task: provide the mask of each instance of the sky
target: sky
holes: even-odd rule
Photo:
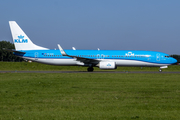
[[[32,41],[36,44],[40,46],[52,49],[58,49],[57,44],[59,44],[65,49],[72,49],[73,46],[77,49],[81,49],[96,50],[98,47],[101,50],[136,50],[157,51],[166,53],[171,55],[174,54],[180,54],[180,0],[0,0],[0,41],[3,40],[13,42],[8,21],[16,21],[18,24]]]

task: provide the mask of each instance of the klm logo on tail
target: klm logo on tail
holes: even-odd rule
[[[17,37],[20,39],[14,39],[14,43],[28,43],[28,39],[24,39],[24,36],[21,35]]]

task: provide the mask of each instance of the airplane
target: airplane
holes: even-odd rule
[[[58,46],[59,50],[54,50],[39,46],[33,43],[15,21],[9,21],[9,23],[12,35],[13,41],[15,46],[15,50],[11,50],[15,55],[25,59],[28,60],[46,64],[64,66],[83,66],[88,67],[86,71],[91,72],[95,69],[92,67],[98,67],[101,69],[111,70],[115,69],[120,66],[129,66],[148,67],[160,67],[159,71],[161,72],[163,68],[168,68],[168,66],[177,63],[177,60],[171,57],[167,54],[161,52],[149,51],[127,50],[99,50],[101,49],[95,50],[64,50],[58,43]]]

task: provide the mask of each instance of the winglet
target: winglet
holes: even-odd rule
[[[67,55],[61,46],[58,44],[59,49],[60,51],[63,56],[67,56]]]

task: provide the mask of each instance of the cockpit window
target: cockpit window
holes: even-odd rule
[[[169,58],[171,56],[166,56],[164,57]]]

